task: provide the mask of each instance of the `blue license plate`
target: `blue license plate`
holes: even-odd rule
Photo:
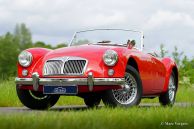
[[[78,93],[78,91],[77,86],[44,86],[43,89],[43,93],[46,94],[62,94],[67,95],[65,94],[70,94],[74,95]]]

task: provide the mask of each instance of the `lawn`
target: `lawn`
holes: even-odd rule
[[[20,112],[16,112],[0,113],[0,128],[3,129],[44,129],[42,128],[49,129],[131,129],[163,129],[193,129],[194,125],[194,107],[172,107],[174,108],[169,107],[163,108],[165,107],[141,107],[127,108],[129,109],[123,108],[115,108],[115,109],[103,107],[98,109],[75,110],[55,111],[52,110],[48,111],[40,111]]]
[[[48,111],[25,111],[23,112],[15,110],[17,111],[0,112],[0,129],[44,129],[42,128],[51,129],[127,129],[131,128],[134,129],[138,128],[145,129],[182,129],[194,129],[194,107],[192,106],[183,107],[179,106],[170,107],[154,106],[149,107],[145,106],[139,106],[141,107],[125,108],[113,108],[103,107],[95,109],[83,109],[77,110],[71,109],[68,110],[64,108],[64,110],[52,109]],[[4,81],[0,83],[0,107],[15,106],[22,106],[17,97],[15,90],[15,86],[14,81]],[[177,102],[185,102],[194,103],[194,87],[191,86],[189,87],[181,85],[179,88],[177,95]],[[61,97],[57,105],[83,105],[83,100],[77,97]],[[144,99],[141,103],[153,103],[158,102],[158,98],[154,99]]]

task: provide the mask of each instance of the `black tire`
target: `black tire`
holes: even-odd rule
[[[113,107],[119,106],[122,107],[129,107],[137,105],[140,103],[142,95],[142,84],[139,74],[136,69],[131,66],[128,65],[126,69],[126,74],[125,78],[129,75],[134,78],[134,80],[136,83],[136,94],[134,98],[130,103],[125,103],[127,104],[119,102],[115,97],[113,91],[114,93],[114,90],[110,90],[106,91],[105,92],[103,95],[102,99],[105,105]]]
[[[87,106],[87,107],[91,108],[96,107],[100,104],[101,99],[101,95],[95,94],[91,95],[89,95],[84,97],[84,102]]]
[[[176,96],[177,87],[175,75],[172,71],[172,73],[170,77],[170,78],[174,78],[172,79],[174,84],[174,88],[169,88],[170,86],[170,80],[169,78],[169,83],[167,92],[164,93],[159,96],[159,101],[161,105],[166,106],[173,106],[175,102]],[[173,89],[174,91],[174,93],[173,100],[170,96],[170,89]]]
[[[18,97],[22,103],[23,104],[27,107],[33,109],[42,110],[47,109],[55,105],[58,100],[60,96],[58,95],[45,95],[41,92],[35,91],[25,90],[21,89],[17,86],[16,85],[16,89]]]

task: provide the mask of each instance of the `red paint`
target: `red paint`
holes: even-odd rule
[[[29,75],[26,77],[30,78],[33,72],[38,72],[41,78],[43,77],[42,72],[45,61],[49,59],[57,57],[70,56],[76,56],[88,59],[88,64],[85,72],[83,76],[78,76],[80,77],[86,78],[89,72],[93,72],[94,78],[107,78],[109,77],[107,73],[110,68],[115,70],[115,74],[111,77],[116,78],[124,77],[125,71],[129,58],[133,58],[136,62],[138,66],[139,73],[142,81],[143,87],[143,94],[144,96],[148,95],[152,95],[159,94],[167,90],[169,78],[173,67],[177,67],[175,63],[172,59],[168,58],[160,59],[152,56],[152,55],[142,52],[138,50],[125,47],[117,46],[112,46],[92,45],[84,45],[78,46],[69,47],[53,50],[38,48],[34,48],[26,50],[31,52],[33,56],[33,62],[28,68],[24,68],[18,64],[18,77],[24,78],[21,73],[23,69],[29,70]],[[115,50],[118,54],[119,57],[118,62],[115,66],[110,67],[105,65],[102,59],[104,52],[109,49]],[[111,86],[98,86],[98,88],[94,86],[94,91],[105,90]],[[80,86],[79,89],[80,92],[88,92],[88,86]],[[50,78],[76,78],[77,76],[53,76]],[[113,88],[115,87],[110,87]]]

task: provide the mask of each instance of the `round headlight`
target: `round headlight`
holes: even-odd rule
[[[26,51],[22,51],[19,55],[18,58],[19,64],[24,67],[27,67],[31,64],[32,60],[32,54],[30,52]]]
[[[117,63],[118,59],[118,55],[116,51],[112,50],[108,50],[104,53],[103,58],[104,63],[108,66],[113,66]]]

